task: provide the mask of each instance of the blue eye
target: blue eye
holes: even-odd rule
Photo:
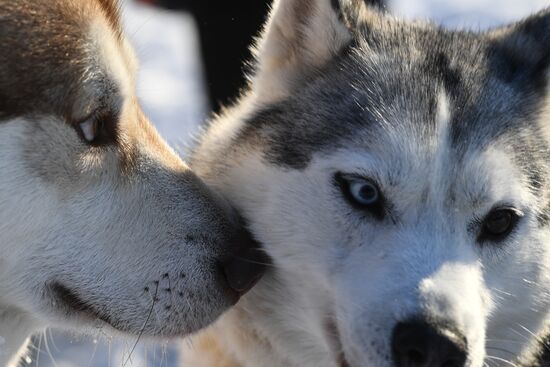
[[[343,194],[350,204],[357,209],[370,212],[376,219],[383,219],[385,210],[384,198],[376,183],[369,179],[356,175],[337,173],[335,176],[335,180],[342,191]]]
[[[358,204],[368,206],[373,205],[377,203],[380,197],[378,189],[374,184],[368,181],[360,180],[353,180],[349,182],[349,191],[351,196]]]

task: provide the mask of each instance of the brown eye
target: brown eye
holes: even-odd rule
[[[117,139],[116,118],[117,118],[116,114],[108,110],[100,110],[91,114],[82,120],[77,122],[74,124],[80,137],[88,144],[94,146],[101,146],[115,143]]]
[[[479,238],[480,241],[500,241],[506,238],[513,230],[519,218],[518,214],[514,210],[508,209],[494,209],[486,216],[483,222],[481,232]]]

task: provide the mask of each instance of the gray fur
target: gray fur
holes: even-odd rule
[[[211,323],[237,301],[261,277],[262,261],[257,257],[256,244],[244,227],[240,217],[222,197],[207,186],[162,139],[140,109],[135,92],[136,62],[132,51],[121,31],[117,0],[0,0],[0,171],[0,366],[15,366],[25,350],[30,335],[50,326],[94,330],[109,334],[124,333],[152,338],[187,335]]]
[[[549,55],[539,51],[534,53],[511,44],[519,37],[534,37],[530,32],[544,34],[549,27],[550,9],[533,16],[531,28],[525,25],[528,21],[518,24],[518,33],[503,39],[494,37],[492,32],[479,34],[467,31],[449,31],[433,25],[427,27],[425,23],[412,24],[387,16],[365,24],[359,35],[341,54],[320,70],[313,71],[288,99],[262,109],[249,118],[235,142],[237,144],[254,141],[266,147],[266,159],[275,164],[296,168],[304,167],[315,153],[349,144],[349,138],[369,140],[377,137],[374,131],[390,121],[394,124],[408,124],[407,128],[415,131],[421,141],[430,140],[435,128],[436,99],[439,90],[448,93],[451,103],[453,146],[458,153],[466,149],[478,149],[503,135],[512,134],[519,129],[532,129],[532,136],[538,136],[537,126],[531,122],[536,120],[546,97],[546,79],[541,76],[549,62]],[[539,43],[531,46],[542,50],[550,48],[550,40],[543,38],[530,41]]]
[[[256,70],[250,77],[252,83],[240,102],[210,124],[195,153],[192,166],[240,207],[275,265],[264,280],[207,336],[216,340],[220,331],[226,340],[219,343],[242,366],[391,366],[390,329],[398,322],[417,316],[448,322],[468,341],[468,367],[499,364],[486,356],[495,355],[511,363],[533,366],[547,358],[538,344],[550,310],[548,279],[549,168],[550,156],[548,77],[550,66],[550,7],[514,25],[485,32],[451,31],[430,23],[404,21],[355,1],[342,1],[327,12],[327,0],[278,0],[257,48]],[[376,215],[349,205],[337,182],[340,173],[355,175],[377,184],[383,197],[384,215]],[[481,238],[485,218],[494,208],[512,206],[521,213],[517,226],[501,244]],[[517,324],[529,330],[529,336],[512,334]],[[327,349],[330,338],[338,340]]]

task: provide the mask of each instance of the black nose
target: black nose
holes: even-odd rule
[[[396,325],[393,332],[392,345],[394,362],[397,367],[464,367],[467,357],[466,341],[464,337],[448,328],[433,326],[425,322],[413,321],[411,322],[402,322]]]
[[[241,295],[250,290],[260,279],[265,271],[266,267],[270,264],[270,259],[261,248],[260,245],[244,227],[237,234],[232,241],[229,254],[221,261],[221,267],[229,285],[232,289]]]

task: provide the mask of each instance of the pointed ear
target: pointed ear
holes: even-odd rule
[[[529,17],[524,20],[510,26],[494,30],[490,32],[495,52],[495,58],[501,58],[503,61],[497,63],[504,73],[506,79],[512,82],[521,83],[534,83],[539,86],[546,86],[548,80],[550,75],[550,7]]]
[[[309,73],[325,64],[334,57],[351,41],[355,19],[359,19],[360,14],[366,6],[363,0],[275,0],[267,23],[254,51],[256,62],[255,73],[252,77],[252,88],[257,98],[260,103],[271,102],[285,98],[296,85]]]

